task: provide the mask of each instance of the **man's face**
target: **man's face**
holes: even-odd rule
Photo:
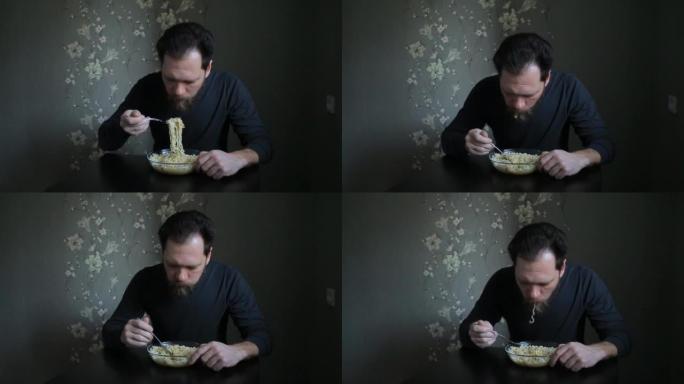
[[[171,292],[176,296],[186,296],[190,294],[194,286],[200,279],[211,257],[211,249],[208,255],[204,255],[204,241],[200,234],[193,234],[184,243],[177,243],[168,238],[163,255],[163,263]]]
[[[514,118],[520,120],[527,120],[531,115],[533,108],[541,97],[546,86],[550,80],[551,74],[547,77],[546,81],[542,81],[540,68],[535,64],[530,64],[522,70],[520,74],[514,75],[503,69],[500,76],[500,88],[507,108]]]
[[[198,50],[194,49],[187,52],[182,58],[176,59],[165,54],[161,70],[161,73],[168,100],[174,109],[178,111],[187,111],[192,105],[194,98],[202,87],[211,70],[212,62],[209,63],[206,70],[202,69],[202,55]]]
[[[524,300],[530,304],[534,304],[543,308],[552,295],[565,271],[565,260],[559,272],[556,268],[555,263],[556,263],[554,254],[549,249],[540,251],[536,260],[532,261],[528,261],[521,258],[517,258],[514,269],[516,282],[522,293]]]

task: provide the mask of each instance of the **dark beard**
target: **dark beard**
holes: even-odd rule
[[[515,120],[521,122],[525,122],[529,120],[533,112],[533,109],[523,112],[518,112],[508,107],[508,111]]]
[[[536,303],[535,314],[539,315],[540,314],[544,313],[544,312],[548,307],[548,302],[550,299],[541,303]],[[529,304],[529,311],[531,315],[533,308],[534,306],[535,308],[535,304],[531,303],[527,303]]]
[[[175,111],[184,112],[188,111],[192,106],[194,102],[194,98],[182,99],[178,99],[169,97],[168,100],[171,106]]]
[[[182,285],[170,284],[169,287],[171,294],[175,297],[185,297],[189,296],[192,292],[194,286],[186,286]]]
[[[205,271],[202,271],[202,274],[196,283],[191,285],[182,285],[171,282],[168,283],[169,292],[175,297],[179,298],[188,296],[192,293],[194,288],[196,284],[200,282],[203,277]]]

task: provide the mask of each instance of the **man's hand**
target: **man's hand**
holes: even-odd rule
[[[149,126],[149,119],[143,115],[140,111],[136,110],[126,110],[121,116],[120,121],[120,125],[124,131],[131,135],[136,136],[141,134],[148,130]]]
[[[149,315],[145,314],[141,319],[130,319],[123,328],[121,335],[121,340],[123,344],[129,347],[144,347],[154,340],[152,335],[153,329]]]
[[[487,132],[481,129],[471,129],[467,134],[465,138],[465,147],[467,151],[471,154],[478,155],[486,155],[493,149],[492,140],[487,133]]]
[[[212,341],[201,345],[190,358],[190,364],[194,364],[199,359],[208,367],[215,371],[219,371],[223,368],[233,367],[243,360],[254,355],[258,354],[258,349],[252,342],[245,342],[234,345],[229,345],[216,341]]]
[[[594,164],[600,163],[601,157],[599,153],[593,149],[589,148],[570,153],[563,150],[555,150],[548,152],[543,152],[540,157],[539,168],[553,177],[557,179],[561,179],[567,176],[571,176],[576,174],[584,168]]]
[[[223,177],[231,176],[248,165],[258,163],[258,155],[252,149],[244,149],[242,150],[228,153],[220,150],[214,150],[207,152],[200,152],[197,161],[196,167],[208,176],[217,180]]]
[[[496,335],[493,326],[487,321],[479,320],[472,323],[469,328],[469,335],[473,343],[480,348],[485,348],[490,346],[494,343],[496,339]]]
[[[592,345],[587,345],[577,342],[571,342],[566,344],[561,344],[552,355],[549,364],[553,367],[557,363],[575,372],[583,368],[588,368],[593,366],[605,358],[617,355],[617,348],[611,343],[607,342],[603,342]]]

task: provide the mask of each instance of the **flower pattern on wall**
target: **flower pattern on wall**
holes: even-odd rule
[[[93,353],[102,349],[101,328],[117,306],[128,282],[137,271],[146,266],[158,263],[160,259],[161,249],[156,232],[163,221],[178,210],[201,209],[207,203],[193,194],[120,194],[71,195],[66,198],[66,204],[74,219],[73,224],[64,227],[64,251],[67,255],[64,274],[67,298],[74,310],[69,323],[65,326],[72,340],[69,355],[70,362],[79,363],[83,354],[87,352]]]
[[[420,123],[408,135],[416,149],[412,157],[412,169],[420,171],[426,161],[436,160],[442,157],[440,134],[460,109],[470,89],[482,78],[495,72],[491,59],[500,42],[507,36],[523,29],[538,31],[547,13],[547,7],[543,6],[544,0],[419,0],[411,2],[409,27],[411,31],[405,49],[410,61],[406,80],[409,92],[409,103]]]
[[[564,202],[562,196],[544,193],[528,194],[495,193],[491,195],[479,194],[429,195],[426,199],[426,214],[434,226],[426,230],[421,239],[425,247],[425,257],[422,275],[427,300],[426,305],[428,313],[433,313],[432,319],[425,325],[426,335],[431,341],[427,359],[436,362],[441,354],[455,352],[460,346],[458,331],[460,323],[470,311],[491,274],[500,268],[511,264],[506,249],[508,243],[516,231],[524,225],[538,221],[549,221],[562,227],[564,222],[563,213]],[[500,331],[506,333],[505,328]]]
[[[158,38],[165,29],[179,22],[196,20],[206,14],[206,0],[90,0],[68,0],[66,8],[74,28],[63,48],[69,59],[69,64],[65,71],[65,81],[67,102],[78,118],[78,123],[65,135],[73,150],[70,159],[70,168],[78,172],[83,161],[97,160],[103,154],[97,144],[97,130],[100,124],[110,116],[122,101],[134,82],[146,74],[157,70],[158,61],[154,47]],[[131,144],[131,149],[143,152],[140,142]]]

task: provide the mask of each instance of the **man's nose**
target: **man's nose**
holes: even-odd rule
[[[176,276],[176,280],[180,282],[184,282],[187,278],[187,273],[182,269],[180,269],[177,274]]]
[[[176,96],[181,96],[185,93],[184,88],[182,85],[183,84],[177,84],[173,89],[173,94]]]
[[[523,110],[525,107],[525,100],[521,98],[517,98],[515,101],[515,108],[518,110]]]
[[[534,287],[530,289],[529,296],[533,301],[535,301],[539,300],[541,296],[541,292],[539,288]]]

